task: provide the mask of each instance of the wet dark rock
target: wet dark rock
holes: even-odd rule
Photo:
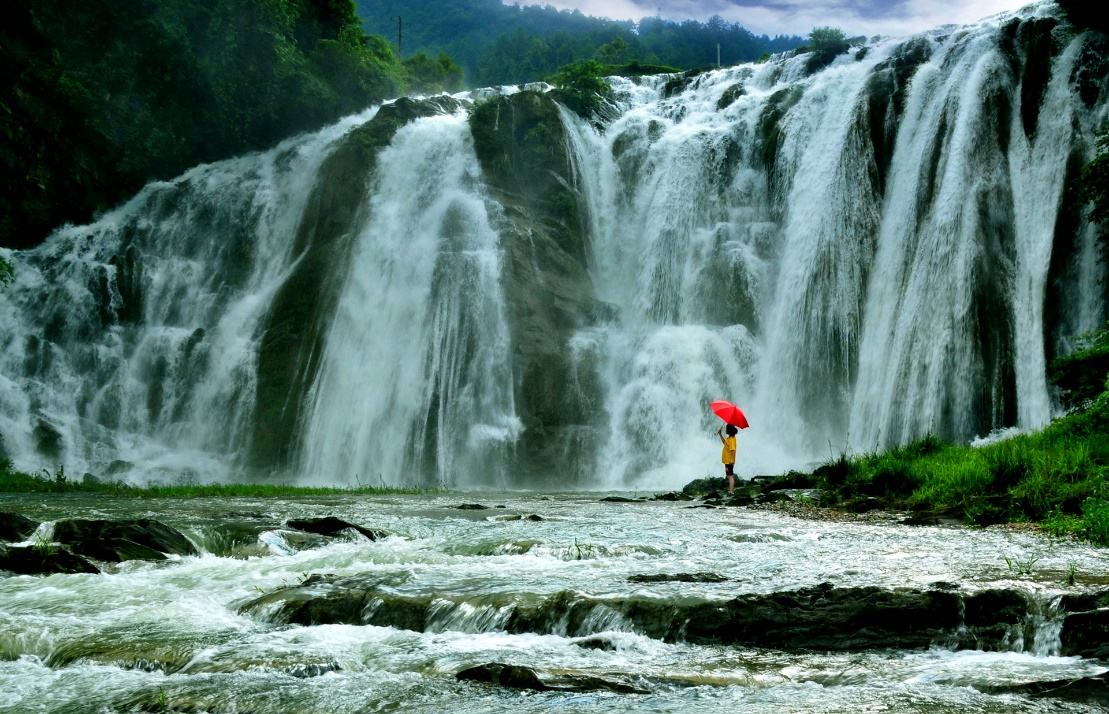
[[[1089,677],[1012,685],[982,687],[982,691],[992,694],[1014,694],[1034,698],[1047,698],[1068,702],[1109,707],[1109,672]]]
[[[1016,591],[997,589],[989,589],[964,597],[964,620],[967,625],[973,627],[1001,624],[1015,624],[1024,619],[1030,608],[1030,604],[1026,596]]]
[[[845,511],[858,514],[865,513],[880,509],[883,503],[877,498],[873,497],[861,497],[852,499],[841,504],[840,508]]]
[[[67,574],[80,573],[100,573],[99,569],[86,559],[63,548],[53,547],[40,548],[33,546],[6,548],[0,547],[0,570],[23,575],[43,575],[63,573]]]
[[[184,555],[197,555],[196,549],[179,531],[151,518],[118,521],[74,519],[56,522],[54,533],[55,540],[70,547],[75,553],[107,562],[120,562],[128,560],[164,560],[167,554]]]
[[[1061,597],[1058,605],[1059,609],[1065,612],[1083,612],[1103,608],[1109,608],[1109,590],[1102,590],[1087,593],[1073,594],[1065,594]]]
[[[949,637],[961,624],[960,599],[952,593],[903,589],[885,590],[878,588],[837,588],[824,584],[791,592],[741,596],[720,606],[700,608],[692,613],[687,625],[686,640],[699,644],[740,644],[794,650],[859,650],[877,648],[920,649]]]
[[[631,503],[636,502],[635,499],[619,496],[607,496],[600,499],[599,498],[600,502],[617,503]]]
[[[778,490],[814,489],[818,484],[816,478],[810,474],[801,473],[801,472],[792,471],[783,475],[769,479],[764,479],[759,482],[763,491],[768,492]]]
[[[489,663],[462,670],[456,674],[456,679],[460,681],[473,681],[499,685],[507,688],[526,689],[537,691],[546,691],[549,687],[541,681],[535,671],[528,667],[496,663]]]
[[[518,521],[541,522],[545,520],[543,517],[537,514],[514,514],[512,515],[500,516],[495,519],[504,522]]]
[[[105,471],[105,475],[110,476],[114,476],[125,473],[133,469],[134,464],[128,461],[116,459],[110,462]]]
[[[693,497],[683,493],[673,492],[668,492],[656,495],[650,500],[659,501],[665,501],[672,502],[693,500]]]
[[[655,597],[591,598],[568,590],[536,601],[522,600],[507,593],[473,599],[442,596],[401,596],[358,577],[346,577],[279,589],[243,605],[241,612],[265,612],[272,621],[285,624],[365,624],[424,632],[431,622],[440,622],[444,606],[508,611],[508,617],[488,626],[510,633],[559,634],[568,637],[595,637],[598,607],[607,613],[616,612],[640,634],[660,640],[775,648],[787,651],[858,651],[872,649],[923,649],[932,646],[962,645],[986,650],[1007,648],[1020,595],[1013,597],[992,593],[972,604],[972,622],[964,621],[965,598],[958,593],[935,590],[864,588],[836,588],[830,584],[784,592],[743,595],[728,601],[685,598],[675,600]],[[1002,606],[996,613],[987,607],[989,601]]]
[[[956,591],[960,588],[958,584],[945,581],[936,581],[929,584],[929,589],[948,591]]]
[[[788,494],[778,491],[772,491],[767,493],[762,493],[754,497],[754,502],[760,504],[768,504],[791,500]]]
[[[1064,619],[1060,634],[1061,654],[1065,656],[1076,655],[1091,658],[1109,659],[1109,607],[1095,610],[1068,614]]]
[[[604,651],[612,652],[616,650],[615,644],[609,639],[605,637],[588,637],[572,642],[576,646],[585,649]]]
[[[742,491],[738,490],[727,499],[723,503],[724,506],[733,507],[741,507],[751,505],[755,503],[755,498],[746,490]]]
[[[719,492],[724,482],[724,478],[714,477],[697,479],[686,484],[682,489],[682,493],[688,496],[693,497],[705,496],[714,492]]]
[[[458,510],[488,510],[490,507],[482,504],[476,503],[464,503],[451,507]]]
[[[723,93],[717,103],[717,110],[723,110],[730,106],[740,97],[745,95],[746,91],[743,82],[738,82],[728,87]]]
[[[285,525],[290,529],[327,536],[337,536],[348,530],[353,530],[373,541],[383,538],[387,535],[384,531],[366,528],[332,516],[314,518],[294,519],[287,520]]]
[[[306,663],[294,665],[285,669],[284,673],[297,678],[303,679],[317,677],[332,672],[338,672],[343,670],[338,662],[333,661],[326,663]]]
[[[647,694],[647,691],[623,682],[586,675],[565,675],[542,681],[535,670],[529,667],[499,663],[489,663],[462,670],[455,675],[458,681],[475,681],[510,688],[537,691],[585,692],[600,691],[608,691],[626,694]]]
[[[692,583],[696,582],[707,583],[715,583],[728,581],[728,579],[715,573],[709,572],[698,572],[696,573],[656,574],[637,574],[628,577],[628,582],[637,583],[680,582]]]
[[[22,541],[29,537],[37,528],[39,523],[20,514],[12,512],[0,512],[0,540],[11,542],[17,542]]]

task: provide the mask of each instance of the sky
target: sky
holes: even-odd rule
[[[1028,4],[1029,0],[861,0],[504,0],[508,4],[549,4],[562,9],[577,9],[589,15],[637,20],[645,16],[659,15],[673,19],[706,19],[717,14],[728,20],[736,22],[757,33],[805,35],[815,26],[833,26],[841,28],[850,35],[907,35],[946,24],[967,24],[1002,11],[1016,9]]]

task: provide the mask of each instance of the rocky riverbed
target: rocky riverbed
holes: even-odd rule
[[[1021,531],[899,524],[904,514],[865,513],[873,522],[807,520],[771,510],[789,504],[812,510],[820,494],[777,486],[731,499],[706,484],[670,494],[444,494],[439,496],[158,501],[84,496],[0,498],[0,695],[0,711],[352,712],[392,708],[432,712],[448,707],[517,712],[567,706],[575,710],[852,711],[871,706],[900,711],[1103,711],[1109,663],[1109,555],[1105,550]]]

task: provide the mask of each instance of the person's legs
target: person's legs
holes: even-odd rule
[[[734,464],[725,464],[725,468],[728,486],[728,493],[733,495],[735,487]]]

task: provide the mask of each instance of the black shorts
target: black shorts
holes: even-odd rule
[[[725,472],[727,476],[734,476],[734,463],[729,464],[724,464]]]

